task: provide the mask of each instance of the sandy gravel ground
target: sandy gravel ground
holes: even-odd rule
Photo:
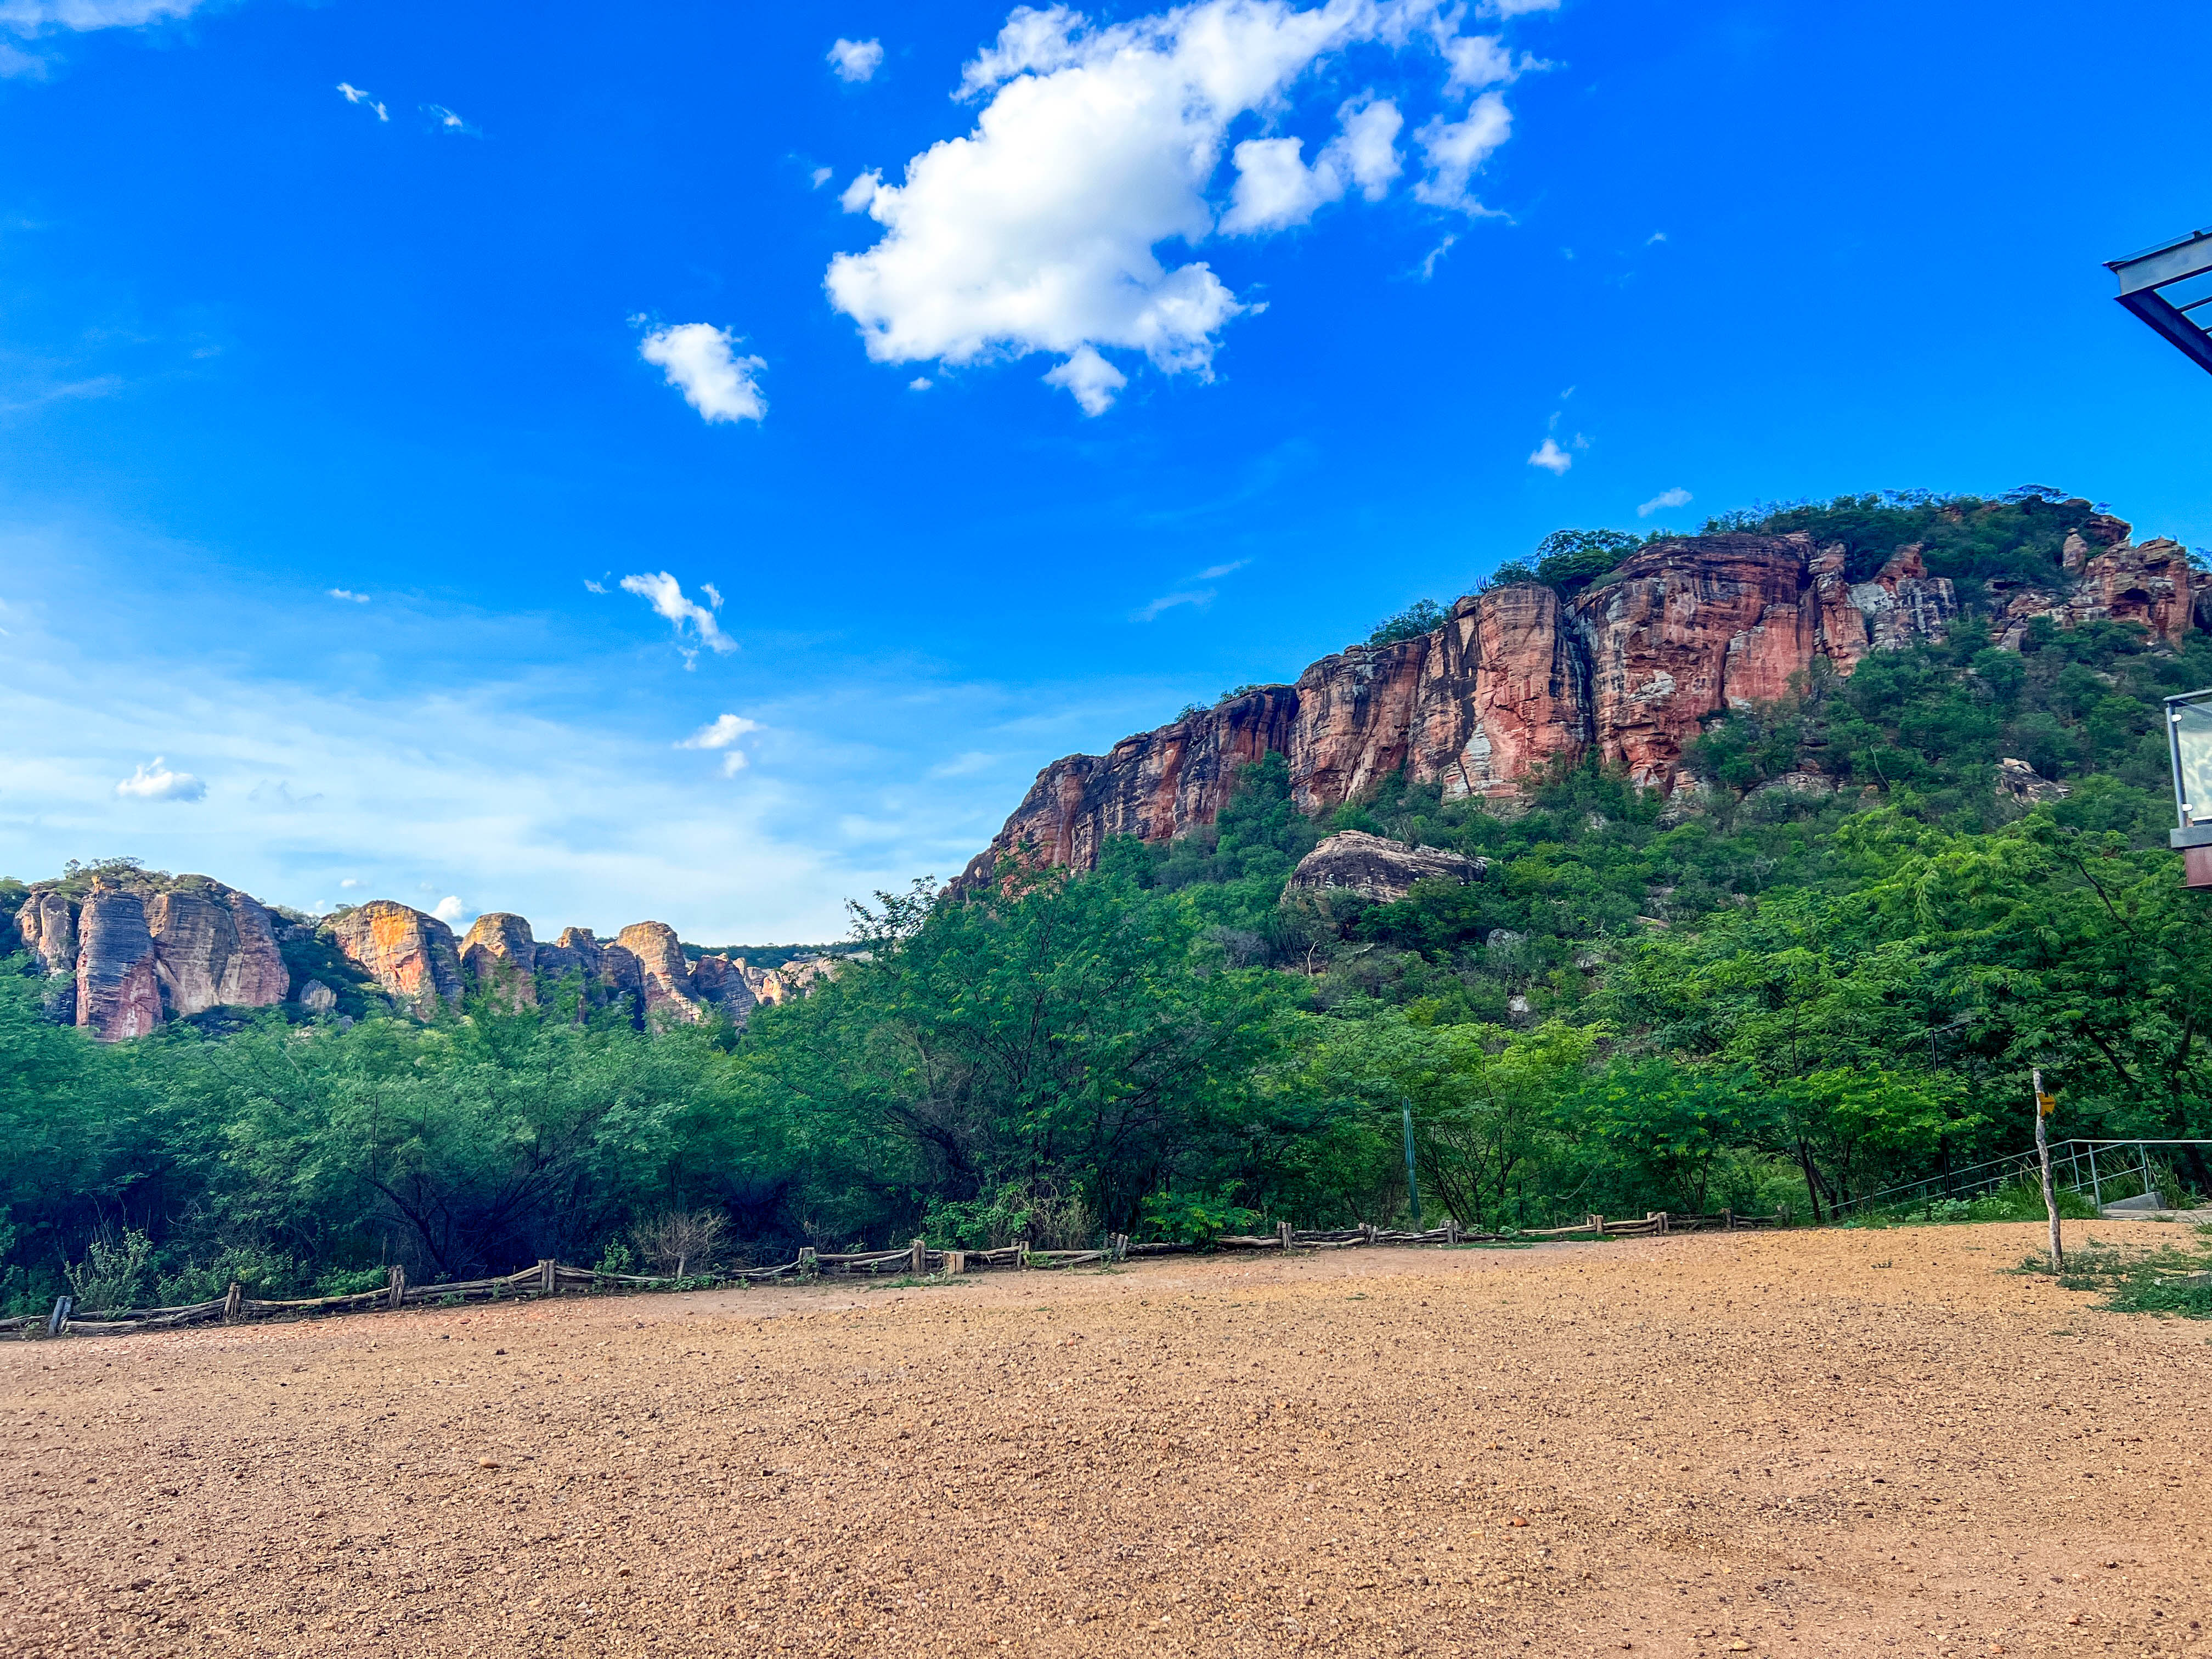
[[[2208,1327],[2094,1313],[2089,1297],[2008,1272],[2035,1243],[2034,1228],[1984,1225],[1845,1234],[1708,1236],[1513,1251],[1384,1251],[1149,1264],[1108,1273],[1000,1275],[941,1287],[734,1291],[402,1315],[0,1347],[0,1652],[8,1655],[1024,1655],[2166,1654],[2207,1651]],[[2149,1224],[2098,1224],[2102,1238],[2172,1237]]]

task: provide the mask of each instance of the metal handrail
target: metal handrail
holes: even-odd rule
[[[2139,1176],[2149,1191],[2148,1147],[2183,1146],[2212,1149],[2212,1139],[2129,1138],[2123,1139],[2074,1139],[2051,1146],[2054,1187],[2075,1193],[2088,1188],[2098,1208],[2102,1209],[2101,1185],[2106,1175]],[[2030,1150],[1847,1200],[1828,1206],[1831,1218],[1933,1197],[1954,1198],[1986,1192],[2027,1173],[2040,1171],[2037,1153]],[[2124,1170],[2099,1170],[2098,1153],[2131,1148],[2137,1153],[2135,1168]]]

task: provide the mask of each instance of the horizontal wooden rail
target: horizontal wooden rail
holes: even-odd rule
[[[173,1308],[76,1310],[69,1297],[59,1298],[52,1313],[0,1318],[0,1332],[27,1340],[37,1335],[109,1334],[270,1317],[295,1318],[384,1309],[557,1296],[566,1290],[676,1290],[904,1271],[921,1275],[959,1275],[987,1269],[1060,1269],[1176,1255],[1304,1251],[1376,1246],[1406,1247],[1660,1235],[1679,1231],[1768,1228],[1788,1224],[1787,1212],[1753,1218],[1724,1211],[1710,1216],[1656,1212],[1633,1220],[1592,1215],[1577,1225],[1503,1233],[1463,1231],[1456,1223],[1419,1231],[1375,1228],[1299,1231],[1280,1223],[1272,1236],[1235,1235],[1203,1242],[1132,1242],[1124,1235],[1110,1235],[1103,1249],[1033,1249],[1027,1240],[983,1250],[936,1249],[918,1238],[902,1249],[824,1254],[804,1248],[791,1262],[685,1278],[632,1274],[568,1266],[549,1259],[508,1275],[441,1284],[410,1285],[403,1268],[392,1267],[386,1286],[331,1297],[291,1299],[252,1298],[235,1283],[223,1297]]]

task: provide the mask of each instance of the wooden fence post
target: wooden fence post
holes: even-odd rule
[[[406,1285],[406,1273],[403,1265],[392,1264],[388,1270],[388,1306],[396,1310],[404,1305]]]
[[[222,1321],[226,1323],[234,1322],[240,1316],[243,1298],[242,1285],[234,1279],[228,1285],[224,1301]]]
[[[1026,1237],[1015,1240],[1016,1259],[1016,1267],[1023,1268],[1028,1267],[1028,1256],[1030,1249],[1030,1242]]]
[[[1590,1224],[1594,1229],[1595,1236],[1599,1238],[1606,1237],[1606,1218],[1601,1214],[1593,1213],[1590,1217]]]
[[[945,1275],[949,1277],[963,1275],[967,1272],[966,1251],[958,1249],[947,1249],[944,1254]]]
[[[818,1277],[818,1261],[815,1249],[811,1247],[800,1247],[798,1252],[796,1265],[798,1273],[802,1279],[811,1280]]]
[[[1109,1237],[1109,1250],[1112,1260],[1118,1262],[1126,1261],[1128,1254],[1129,1239],[1127,1235],[1116,1233]]]
[[[49,1319],[46,1334],[50,1337],[59,1337],[66,1328],[73,1306],[73,1297],[63,1295],[58,1297]]]
[[[1375,1224],[1360,1223],[1361,1240],[1362,1244],[1371,1244],[1375,1243],[1377,1230]]]
[[[1654,1212],[1654,1218],[1658,1223],[1657,1231],[1662,1234],[1668,1233],[1670,1215],[1667,1211]]]
[[[915,1237],[910,1241],[909,1261],[909,1271],[916,1277],[927,1275],[927,1246],[924,1238]]]
[[[539,1291],[542,1295],[550,1297],[556,1293],[557,1285],[557,1269],[556,1258],[542,1258],[538,1263],[539,1277]]]
[[[1723,1208],[1723,1213],[1724,1230],[1731,1231],[1735,1230],[1735,1222],[1732,1208]]]
[[[1455,1217],[1448,1217],[1445,1227],[1448,1246],[1456,1247],[1460,1241],[1460,1228]]]
[[[1277,1228],[1277,1237],[1279,1248],[1286,1254],[1292,1249],[1292,1227],[1287,1221],[1279,1222]]]

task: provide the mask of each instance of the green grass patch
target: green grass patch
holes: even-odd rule
[[[2212,1249],[2201,1244],[2195,1249],[2169,1246],[2154,1249],[2132,1249],[2093,1242],[2068,1252],[2058,1283],[2064,1289],[2102,1295],[2101,1310],[2196,1319],[2212,1319]],[[2048,1258],[2039,1255],[2023,1259],[2018,1272],[2049,1275]]]

